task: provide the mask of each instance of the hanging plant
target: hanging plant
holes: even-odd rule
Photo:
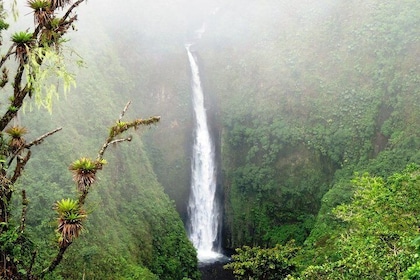
[[[83,229],[83,221],[87,216],[85,211],[79,207],[78,201],[71,199],[63,199],[55,203],[54,208],[58,214],[58,224],[57,231],[60,235],[59,242],[62,247],[68,245],[72,243],[74,239],[78,237]]]

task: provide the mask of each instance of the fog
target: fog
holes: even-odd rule
[[[80,31],[71,36],[88,36],[92,41],[101,30],[115,35],[114,39],[118,41],[118,36],[123,36],[130,39],[154,44],[182,44],[189,41],[194,35],[195,30],[201,28],[204,24],[208,33],[214,32],[214,40],[220,41],[236,39],[245,42],[256,34],[250,30],[260,30],[262,34],[268,29],[287,29],[290,25],[299,24],[302,29],[309,29],[330,15],[331,11],[340,6],[340,1],[327,0],[323,1],[312,1],[308,0],[292,1],[195,1],[188,0],[170,1],[138,1],[132,0],[126,1],[122,4],[115,5],[115,1],[90,0],[79,7],[79,20],[76,25]]]

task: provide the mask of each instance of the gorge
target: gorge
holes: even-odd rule
[[[419,65],[419,20],[420,2],[415,0],[317,1],[308,0],[286,1],[163,1],[128,0],[116,7],[110,0],[103,0],[104,5],[96,6],[89,3],[81,8],[76,33],[71,35],[70,58],[84,60],[85,68],[71,67],[77,77],[77,87],[55,102],[52,113],[34,110],[22,115],[22,123],[29,127],[29,138],[64,125],[63,132],[50,139],[34,153],[21,184],[26,187],[30,201],[28,209],[28,225],[40,248],[52,249],[47,240],[54,239],[52,206],[58,198],[72,194],[71,177],[67,170],[74,157],[88,155],[107,134],[107,130],[128,100],[132,100],[131,116],[161,115],[161,122],[150,129],[140,129],[141,139],[134,137],[132,142],[113,150],[88,203],[89,217],[85,223],[86,230],[72,246],[55,279],[135,279],[160,280],[200,279],[198,263],[217,260],[221,248],[233,251],[244,246],[259,248],[260,256],[274,256],[289,268],[293,279],[334,279],[336,270],[353,279],[355,271],[364,277],[403,279],[402,274],[415,263],[416,246],[410,245],[416,234],[411,222],[418,221],[414,212],[398,212],[417,208],[414,191],[418,188],[415,168],[404,169],[410,163],[420,164]],[[357,210],[352,202],[362,202],[367,196],[376,210],[356,217],[372,217],[372,223],[351,219],[342,208]],[[192,46],[184,44],[204,17],[207,21],[206,32]],[[402,264],[387,250],[395,245]],[[375,204],[381,197],[389,201],[389,208]],[[364,183],[379,192],[374,195],[361,192],[369,189]],[[215,6],[220,8],[216,14],[208,16]],[[44,265],[38,262],[34,269],[40,270]],[[402,194],[398,190],[408,191],[410,196]]]

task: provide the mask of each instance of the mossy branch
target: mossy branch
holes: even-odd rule
[[[105,162],[103,157],[105,152],[109,146],[115,144],[123,142],[128,142],[132,140],[132,136],[128,136],[123,138],[114,139],[119,136],[128,130],[132,128],[137,129],[141,126],[146,126],[151,125],[156,123],[160,121],[160,116],[156,116],[150,117],[146,119],[137,119],[133,121],[129,122],[122,122],[122,119],[128,109],[131,102],[128,102],[122,111],[115,125],[111,127],[109,135],[102,146],[98,153],[95,161],[98,165],[99,170],[102,166],[101,162]],[[90,184],[83,187],[79,199],[79,205],[82,206],[89,192]],[[88,175],[92,177],[92,174]]]
[[[131,103],[132,102],[128,102],[124,108],[117,121],[115,125],[110,128],[109,135],[102,147],[98,153],[97,157],[97,161],[103,160],[103,156],[107,148],[112,144],[113,144],[125,141],[131,141],[131,136],[124,138],[118,139],[114,139],[118,136],[122,134],[131,128],[138,129],[139,126],[147,126],[158,123],[160,119],[160,116],[153,116],[146,119],[137,119],[133,121],[129,122],[123,122],[122,119],[128,109],[128,108]]]

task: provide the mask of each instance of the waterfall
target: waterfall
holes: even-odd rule
[[[189,237],[197,251],[199,261],[204,262],[208,262],[217,259],[222,256],[214,246],[217,242],[219,227],[219,213],[218,204],[216,200],[216,179],[215,150],[208,127],[206,112],[204,105],[204,98],[200,78],[198,65],[196,59],[190,49],[190,45],[186,45],[192,76],[192,80],[193,104],[195,120],[193,151],[191,169],[192,167],[191,190],[188,206],[189,220],[189,226],[188,231]]]

